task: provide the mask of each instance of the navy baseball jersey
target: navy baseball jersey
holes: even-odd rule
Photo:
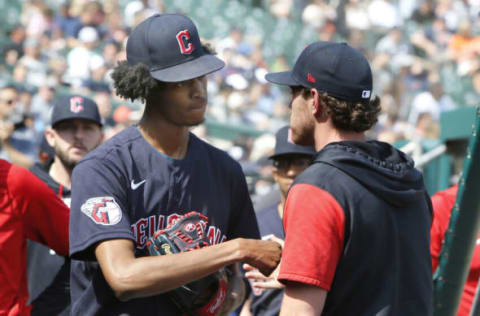
[[[279,315],[283,296],[283,290],[279,289],[258,290],[252,289],[251,304],[250,310],[254,316],[274,316]],[[259,228],[262,238],[270,235],[274,235],[281,239],[285,239],[285,235],[281,218],[278,212],[278,202],[256,213]]]
[[[70,253],[72,257],[71,278],[72,315],[181,315],[165,294],[122,302],[117,300],[95,261],[94,248],[98,242],[111,239],[131,239],[136,245],[136,257],[146,255],[145,245],[148,238],[157,230],[165,227],[179,216],[191,211],[197,211],[208,217],[207,233],[212,245],[237,237],[259,238],[258,228],[245,179],[239,164],[222,151],[190,134],[187,152],[183,159],[174,159],[161,153],[145,140],[136,126],[131,126],[87,155],[74,169],[72,184],[72,201],[70,221]]]

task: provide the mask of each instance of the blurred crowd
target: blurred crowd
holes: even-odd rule
[[[281,71],[291,68],[292,62],[305,45],[317,40],[345,41],[365,54],[371,63],[374,76],[374,92],[382,98],[382,112],[378,123],[370,136],[392,143],[403,140],[436,139],[439,135],[440,113],[459,107],[476,105],[480,92],[480,0],[474,0],[259,0],[206,1],[140,0],[76,0],[68,1],[26,0],[21,2],[21,12],[16,23],[2,25],[2,56],[0,74],[0,157],[27,167],[40,159],[39,151],[52,106],[57,98],[70,93],[76,93],[91,97],[97,102],[105,125],[106,139],[141,118],[142,104],[121,99],[115,95],[110,74],[117,62],[125,59],[125,43],[131,29],[147,17],[158,12],[178,12],[186,14],[197,22],[200,32],[227,64],[225,68],[209,77],[209,94],[208,121],[222,125],[226,132],[238,131],[230,138],[212,134],[207,124],[194,129],[195,133],[227,151],[243,164],[246,175],[255,175],[252,192],[260,194],[270,191],[272,180],[268,179],[270,165],[265,157],[272,153],[275,132],[289,121],[289,91],[266,83],[264,76],[267,71]]]

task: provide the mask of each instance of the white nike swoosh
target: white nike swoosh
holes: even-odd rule
[[[131,180],[131,188],[132,190],[136,190],[139,187],[144,183],[147,181],[145,180],[141,181],[137,183],[134,183],[134,180]]]

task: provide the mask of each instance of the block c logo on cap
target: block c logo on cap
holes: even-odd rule
[[[84,110],[83,103],[83,98],[81,97],[72,97],[70,100],[70,108],[71,112],[75,113],[79,113],[83,111]]]
[[[179,45],[181,53],[184,54],[191,54],[195,48],[193,44],[188,42],[189,41],[191,37],[188,28],[184,30],[179,32],[176,36],[177,41]],[[185,44],[188,43],[187,45]]]

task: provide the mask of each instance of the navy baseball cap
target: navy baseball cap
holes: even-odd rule
[[[156,79],[165,82],[179,82],[188,80],[202,76],[219,70],[225,66],[224,62],[213,55],[204,51],[201,44],[197,29],[193,22],[188,17],[178,14],[156,14],[141,22],[132,32],[127,41],[127,63],[132,66],[141,63],[149,68],[151,76]]]
[[[302,51],[291,71],[272,73],[267,74],[265,78],[270,82],[282,85],[295,86],[301,86],[309,88],[315,88],[320,92],[325,92],[329,95],[341,100],[365,102],[369,101],[372,93],[372,75],[370,66],[366,58],[358,51],[345,43],[340,43],[320,41],[309,45]]]
[[[62,98],[57,101],[54,106],[51,117],[51,123],[52,127],[61,122],[66,120],[75,119],[83,119],[92,121],[103,126],[101,117],[97,105],[92,99],[83,96],[77,95],[71,95]]]
[[[283,126],[276,134],[276,141],[274,150],[274,154],[269,157],[269,159],[275,159],[285,155],[304,155],[315,156],[316,152],[313,147],[309,146],[303,146],[295,144],[292,140],[291,134],[291,130],[289,126]]]

